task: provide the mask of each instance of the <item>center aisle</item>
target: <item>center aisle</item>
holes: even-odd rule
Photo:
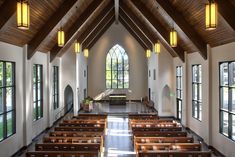
[[[107,134],[105,138],[105,151],[104,156],[107,157],[135,157],[135,153],[134,151],[132,142],[131,137],[132,137],[131,130],[129,130],[128,123],[128,116],[118,115],[109,115],[108,117],[108,121]]]

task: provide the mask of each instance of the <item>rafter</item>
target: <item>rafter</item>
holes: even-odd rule
[[[66,0],[60,7],[48,20],[36,34],[31,40],[28,44],[28,51],[27,58],[30,59],[35,53],[38,49],[42,43],[48,36],[50,33],[56,26],[67,13],[77,1],[78,0]]]
[[[91,49],[94,45],[99,39],[107,30],[110,26],[114,23],[115,19],[113,16],[112,19],[99,31],[101,32],[98,32],[94,39],[91,41],[87,47],[89,48],[87,49]]]
[[[146,23],[141,22],[141,21],[131,9],[132,8],[130,8],[124,3],[122,2],[124,1],[120,1],[120,12],[122,12],[131,19],[132,19],[132,20],[143,32],[151,41],[153,43],[158,42],[156,41],[160,40],[162,44],[172,56],[173,57],[177,56],[176,55],[176,54],[169,44],[166,42],[155,36],[153,31],[150,30],[146,25]]]
[[[121,24],[127,29],[127,30],[134,38],[141,46],[145,51],[146,49],[147,51],[148,47],[139,37],[130,27],[121,17],[119,19]]]
[[[170,0],[156,0],[156,1],[165,11],[174,21],[184,33],[192,43],[196,46],[199,51],[199,52],[204,59],[207,59],[207,44],[204,40],[196,31],[185,19],[179,11],[175,9],[169,1]]]
[[[68,30],[69,31],[65,31],[65,47],[66,45],[73,37],[74,36],[75,36],[81,26],[89,17],[96,9],[100,4],[103,1],[101,0],[96,0],[92,1],[87,8],[79,17],[75,22]],[[62,48],[58,46],[57,43],[56,43],[51,50],[50,57],[50,58],[51,63],[56,56],[57,56],[61,49]]]
[[[218,8],[219,12],[227,22],[233,29],[234,31],[235,29],[235,8],[229,0],[215,0],[218,5]]]
[[[114,12],[113,5],[114,4],[113,1],[109,1],[109,2],[106,6],[89,25],[85,30],[77,35],[75,39],[80,43],[84,42],[84,41],[95,28],[102,20],[106,16],[108,16],[108,14],[114,14],[111,12]],[[62,48],[60,55],[61,56],[69,49],[74,42],[74,40],[71,40],[66,46]]]
[[[106,25],[107,25],[108,21],[109,21],[113,18],[111,17],[114,17],[114,10],[111,10],[111,12],[109,12],[107,16],[103,19],[102,20],[97,26],[98,27],[94,27],[96,28],[92,30],[92,34],[91,32],[88,37],[82,42],[82,46],[83,48],[87,48],[87,47],[89,44],[95,37],[100,30]]]
[[[0,29],[2,29],[2,28],[5,24],[11,17],[12,16],[13,16],[16,11],[16,7],[17,1],[15,0],[5,0],[3,4],[1,5],[0,10]]]
[[[133,0],[131,1],[137,8],[146,18],[154,27],[158,32],[159,33],[159,37],[161,37],[163,41],[164,40],[169,43],[169,32],[154,15],[145,5],[144,3],[140,1]],[[184,57],[184,50],[178,43],[177,47],[172,48],[183,62],[184,62],[185,58]]]

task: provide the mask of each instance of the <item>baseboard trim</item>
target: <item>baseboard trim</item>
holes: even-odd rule
[[[225,155],[223,154],[215,148],[213,146],[209,145],[208,147],[216,156],[225,157]]]

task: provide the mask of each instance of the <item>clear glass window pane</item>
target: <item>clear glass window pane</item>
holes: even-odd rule
[[[235,115],[232,115],[232,139],[235,140]]]
[[[112,79],[115,80],[117,79],[117,71],[112,71]]]
[[[230,80],[229,84],[231,87],[235,87],[235,62],[233,62],[229,64],[229,82]]]
[[[33,65],[33,83],[36,83],[36,65]]]
[[[3,62],[0,62],[0,87],[4,86],[3,85]]]
[[[37,115],[36,110],[36,103],[38,102],[34,102],[33,105],[33,120],[36,120],[36,113]]]
[[[228,84],[228,64],[226,63],[224,63],[220,65],[220,79],[221,83],[219,83],[223,86],[229,85]]]
[[[111,87],[111,80],[106,80],[106,88],[110,89]]]
[[[197,84],[193,84],[193,100],[198,100],[198,88]]]
[[[111,79],[111,72],[112,71],[108,70],[106,72],[106,79],[108,79],[106,80]]]
[[[13,117],[12,113],[14,112],[11,112],[7,113],[7,136],[9,136],[13,134]]]
[[[228,88],[227,87],[223,87],[222,89],[221,87],[221,108],[227,110],[228,110],[228,94],[229,96],[228,92]]]
[[[198,116],[199,120],[202,120],[202,104],[200,103],[198,104],[199,110],[199,118]]]
[[[229,122],[228,124],[229,117],[227,112],[221,112],[222,114],[222,133],[227,136],[228,136],[228,126]]]
[[[12,63],[8,63],[7,61],[6,66],[6,85],[8,86],[12,86],[13,85],[13,81],[12,72],[13,72],[12,67]]]
[[[235,88],[233,88],[231,89],[232,93],[232,98],[231,111],[235,113]]]
[[[38,87],[37,91],[38,89],[37,94],[38,94],[37,97],[38,100],[41,100],[41,83],[38,83],[38,85],[37,89]]]
[[[3,123],[3,117],[4,116],[0,115],[0,142],[3,138],[3,126],[4,128]]]
[[[4,89],[0,88],[0,113],[1,113],[4,111],[3,104],[4,106],[3,101],[3,90]]]
[[[129,80],[124,80],[124,88],[129,88]]]
[[[7,111],[12,110],[13,106],[12,97],[13,99],[12,92],[12,87],[8,87],[7,89],[6,87],[6,109]]]

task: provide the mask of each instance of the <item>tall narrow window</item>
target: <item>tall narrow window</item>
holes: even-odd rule
[[[53,66],[53,101],[54,109],[55,109],[59,108],[59,67],[57,66]]]
[[[34,64],[33,67],[33,120],[35,121],[43,117],[43,86],[43,75],[42,77],[43,71],[43,66],[38,64]]]
[[[182,93],[183,95],[182,88],[182,66],[177,66],[176,69],[176,95],[177,111],[177,118],[181,120],[182,118],[182,96],[183,98]]]
[[[7,138],[12,135],[16,132],[16,126],[15,122],[16,118],[15,113],[16,115],[15,108],[15,63],[11,62],[0,61],[0,141],[1,141]]]
[[[202,119],[202,70],[201,65],[193,65],[192,68],[192,116],[197,119],[201,121]]]
[[[220,64],[220,133],[221,133],[229,138],[233,140],[235,140],[235,62],[224,62]]]
[[[129,88],[129,69],[128,56],[125,51],[121,46],[117,44],[118,45],[113,46],[109,51],[106,58],[106,88],[110,89],[124,89]]]

